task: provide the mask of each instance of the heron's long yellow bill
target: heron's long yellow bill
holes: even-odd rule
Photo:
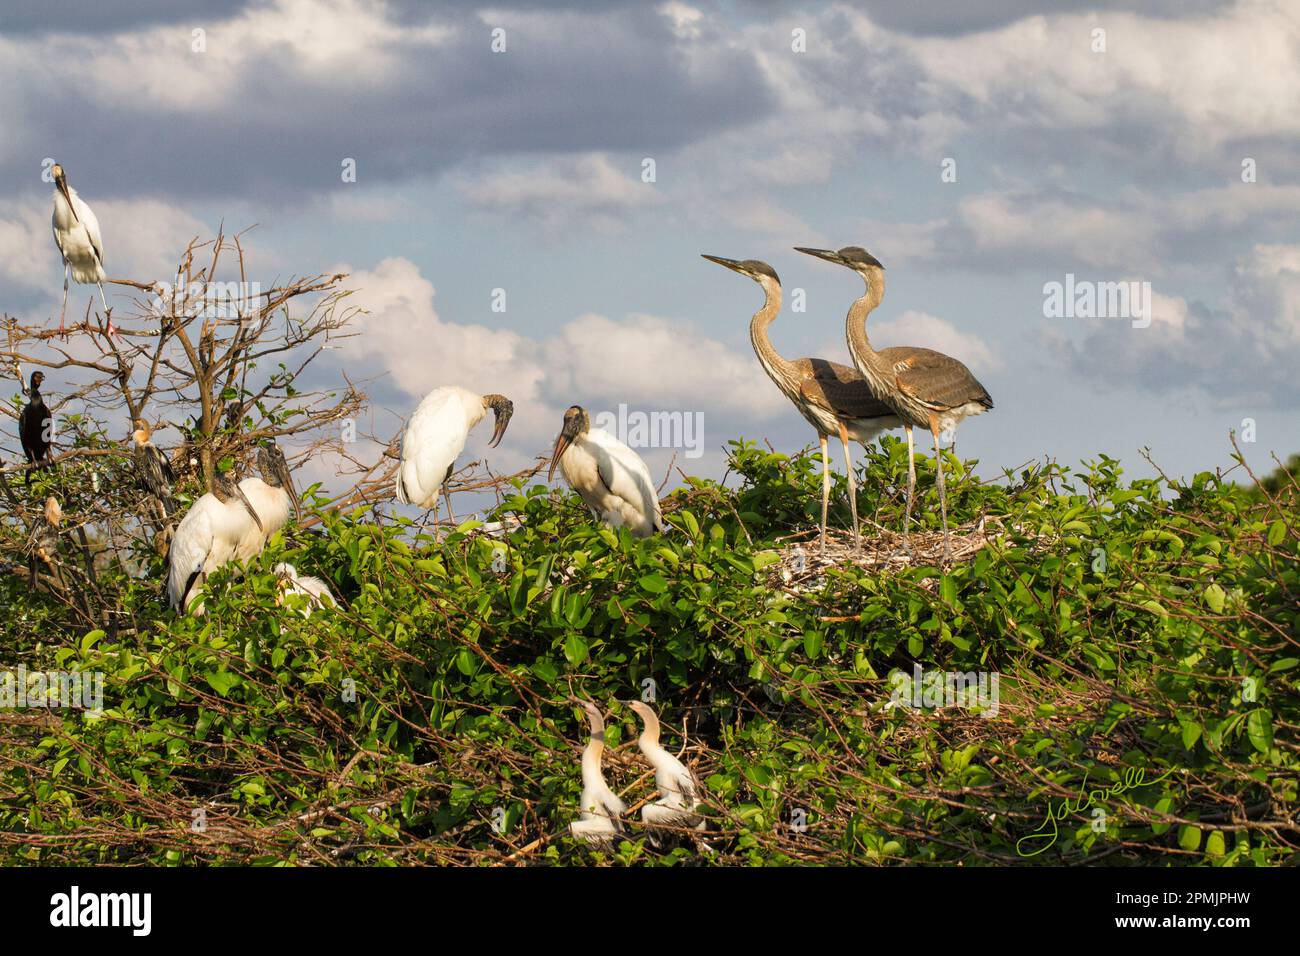
[[[707,254],[701,254],[705,259],[724,266],[735,271],[740,271],[741,264],[739,261]]]
[[[835,250],[828,250],[805,247],[794,247],[795,251],[814,256],[838,264],[843,264],[843,258]]]

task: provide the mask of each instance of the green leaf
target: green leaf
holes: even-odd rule
[[[1280,545],[1284,539],[1286,534],[1286,526],[1284,521],[1279,518],[1270,526],[1267,537],[1268,545],[1273,546]]]
[[[588,645],[582,635],[576,632],[570,632],[565,639],[564,646],[565,655],[570,665],[575,666],[585,661],[588,655]]]
[[[1225,601],[1225,594],[1222,588],[1215,582],[1205,588],[1204,595],[1205,600],[1210,609],[1216,613],[1222,613]]]
[[[225,670],[217,670],[206,675],[205,679],[209,686],[222,697],[226,697],[231,689],[242,681],[239,675]]]
[[[1259,708],[1249,714],[1246,721],[1247,733],[1251,743],[1259,752],[1267,754],[1271,748],[1273,740],[1271,721],[1271,714],[1267,709]]]
[[[641,577],[638,581],[639,586],[646,591],[657,594],[662,593],[668,589],[668,583],[662,575],[658,572],[654,572]]]
[[[1190,851],[1197,851],[1200,847],[1202,836],[1202,832],[1200,828],[1192,825],[1184,825],[1180,828],[1179,835],[1179,844],[1182,849]]]

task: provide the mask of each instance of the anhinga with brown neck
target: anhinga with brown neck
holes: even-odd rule
[[[856,497],[856,488],[849,441],[856,440],[865,446],[883,431],[902,424],[888,406],[875,397],[862,376],[852,368],[819,358],[786,359],[776,351],[767,331],[779,314],[782,300],[780,280],[770,265],[758,260],[738,261],[704,254],[709,260],[753,279],[764,290],[764,304],[749,322],[751,343],[760,362],[770,378],[817,432],[821,449],[823,468],[821,543],[825,548],[831,482],[828,445],[829,436],[838,436],[844,448],[855,548],[859,545],[860,536]]]
[[[907,431],[909,474],[903,534],[906,542],[915,485],[913,428],[926,427],[933,436],[936,459],[936,472],[944,540],[944,560],[951,558],[947,524],[945,481],[939,435],[944,432],[951,434],[963,419],[992,409],[994,403],[986,390],[963,363],[938,351],[915,347],[895,347],[877,351],[871,346],[865,326],[870,313],[881,303],[884,293],[884,265],[862,247],[845,247],[837,251],[795,247],[799,251],[855,270],[863,279],[866,287],[863,295],[853,302],[846,317],[846,336],[851,357],[874,394],[897,414]]]

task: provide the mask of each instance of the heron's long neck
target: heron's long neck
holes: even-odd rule
[[[860,370],[869,378],[886,379],[886,363],[871,346],[867,333],[866,326],[869,315],[882,301],[884,293],[884,278],[882,270],[872,268],[862,276],[866,284],[866,290],[863,295],[853,302],[846,316],[846,331],[849,350]]]
[[[779,314],[782,302],[781,288],[774,280],[761,283],[765,293],[765,301],[762,307],[751,319],[750,328],[751,343],[764,369],[777,385],[784,390],[792,387],[797,389],[797,378],[792,364],[781,356],[772,345],[767,329]],[[658,729],[656,724],[655,737],[657,741]]]

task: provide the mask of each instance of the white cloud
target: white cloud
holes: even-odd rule
[[[619,168],[605,153],[588,153],[574,156],[541,159],[461,177],[460,190],[476,206],[498,212],[535,218],[551,229],[579,224],[613,232],[625,225],[628,210],[658,204],[663,199],[653,185],[640,181],[640,167]]]
[[[566,324],[559,335],[545,342],[548,371],[547,389],[554,395],[597,396],[611,402],[637,403],[655,408],[720,411],[759,421],[780,409],[785,402],[763,372],[753,354],[737,354],[721,343],[702,335],[693,325],[635,313],[621,322],[590,313]]]

